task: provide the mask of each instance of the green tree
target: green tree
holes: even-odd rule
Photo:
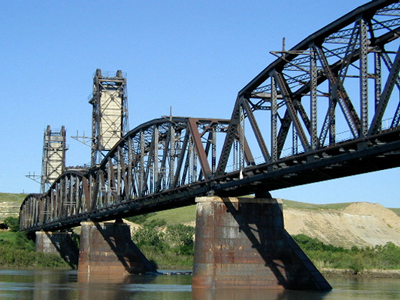
[[[185,255],[194,255],[194,235],[195,231],[193,227],[180,224],[175,224],[177,225],[172,225],[168,227],[166,233],[169,240],[175,253]]]
[[[15,232],[19,231],[19,218],[15,217],[8,217],[4,219],[4,222],[8,227],[11,231]]]

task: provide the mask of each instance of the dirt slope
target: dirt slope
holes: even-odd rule
[[[283,208],[285,227],[290,234],[303,234],[320,239],[325,243],[348,248],[355,246],[362,247],[379,245],[383,245],[388,242],[392,242],[400,246],[400,217],[390,210],[379,204],[361,202],[359,203],[354,203],[341,210],[315,210]]]
[[[5,218],[10,217],[18,217],[20,205],[22,204],[18,203],[17,203],[5,201],[1,201],[0,204],[0,222],[2,222]]]

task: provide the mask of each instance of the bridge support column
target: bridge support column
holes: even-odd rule
[[[281,200],[269,198],[196,197],[197,206],[194,265],[192,288],[236,288],[277,289],[330,290],[331,286],[329,284],[291,237],[284,228]]]
[[[135,273],[156,272],[156,270],[132,241],[131,238],[129,226],[121,221],[113,223],[107,223],[85,222],[81,222],[81,232],[79,258],[78,271],[79,274],[106,275],[110,276],[117,275],[125,275]]]
[[[35,239],[35,245],[36,251],[40,252],[53,254],[60,255],[72,268],[76,268],[78,264],[78,250],[77,245],[73,242],[72,237],[72,233],[68,232],[53,232],[37,231]]]

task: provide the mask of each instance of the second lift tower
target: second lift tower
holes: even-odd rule
[[[105,155],[106,155],[128,130],[128,114],[126,84],[126,79],[120,70],[116,71],[116,76],[103,76],[100,69],[97,69],[94,77],[93,96],[88,103],[93,104],[92,129],[91,162],[92,166],[99,164]]]

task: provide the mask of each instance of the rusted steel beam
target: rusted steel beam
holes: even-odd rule
[[[192,138],[192,140],[195,146],[196,152],[198,156],[202,171],[204,176],[206,180],[211,178],[212,173],[211,175],[211,170],[204,147],[201,140],[201,136],[198,130],[196,120],[197,119],[189,118],[188,125]]]

